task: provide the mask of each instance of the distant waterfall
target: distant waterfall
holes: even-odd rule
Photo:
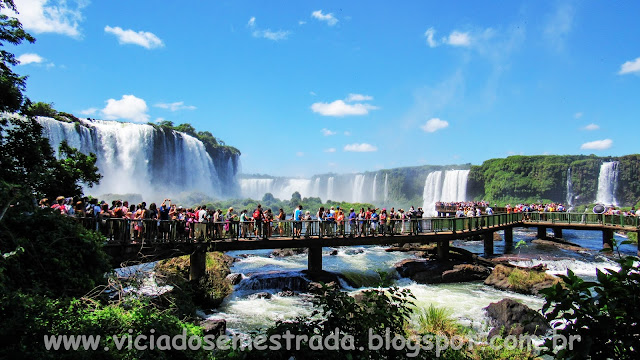
[[[596,202],[608,205],[613,205],[617,206],[616,194],[618,182],[618,171],[619,161],[613,161],[611,162],[606,162],[601,165],[598,180],[598,188]]]
[[[235,178],[238,161],[237,156],[225,155],[212,158],[201,141],[189,135],[144,124],[123,123],[114,121],[87,121],[83,120],[79,123],[67,123],[44,117],[38,117],[37,121],[43,126],[43,135],[48,138],[56,153],[61,141],[66,140],[70,146],[86,154],[93,151],[97,156],[97,165],[103,177],[99,185],[84,190],[88,195],[98,196],[109,193],[121,194],[130,193],[140,194],[149,202],[170,195],[192,192],[199,192],[218,197],[231,196],[237,192],[234,188],[237,184]]]
[[[327,181],[327,200],[334,200],[334,177],[329,177]]]
[[[261,200],[266,193],[270,193],[276,198],[283,200],[290,200],[293,193],[297,191],[303,198],[313,196],[311,186],[311,180],[305,179],[268,178],[244,178],[240,180],[241,197],[250,198],[256,200]]]
[[[466,201],[467,183],[468,177],[470,170],[449,170],[444,172],[444,177],[442,171],[436,171],[429,173],[425,181],[425,185],[423,193],[424,206],[423,207],[426,216],[435,216],[435,203],[439,201],[447,202]]]
[[[372,187],[372,195],[371,199],[374,203],[375,202],[377,198],[376,199],[377,187],[377,172],[374,176]]]
[[[320,197],[320,178],[316,178],[314,182],[314,184],[311,196],[314,197]]]
[[[386,203],[388,199],[388,174],[385,174],[384,187],[384,202]]]
[[[356,203],[364,201],[363,200],[363,192],[365,179],[365,175],[361,174],[356,174],[353,180],[352,195],[352,202]]]
[[[567,170],[566,191],[567,192],[566,199],[566,205],[568,206],[572,206],[573,204],[573,198],[574,198],[572,181],[571,176],[571,168],[568,168]]]

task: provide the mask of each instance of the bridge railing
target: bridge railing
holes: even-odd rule
[[[576,213],[554,212],[532,212],[528,213],[520,213],[524,221],[539,222],[547,222],[553,224],[557,223],[562,224],[582,224],[586,225],[590,224],[595,225],[616,226],[625,227],[633,227],[638,228],[640,224],[640,218],[636,216],[615,215],[611,215],[588,213]]]
[[[201,223],[179,220],[160,221],[156,220],[139,220],[108,218],[104,219],[84,218],[77,219],[87,228],[98,231],[107,238],[108,242],[116,244],[212,241],[247,239],[307,238],[375,236],[389,236],[426,233],[475,231],[484,228],[506,225],[521,221],[519,214],[498,214],[478,217],[460,218],[437,218],[389,219],[385,221],[357,220],[346,219],[340,223],[333,221],[308,220],[296,221],[291,220],[267,222],[241,222],[237,221],[223,222],[205,222]]]

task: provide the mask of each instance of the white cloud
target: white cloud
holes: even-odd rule
[[[574,118],[576,119],[580,119],[583,115],[583,113],[582,112],[578,112],[574,114]]]
[[[117,37],[120,44],[133,44],[141,46],[148,49],[159,48],[164,46],[163,41],[154,34],[150,32],[140,31],[137,32],[133,30],[129,29],[125,30],[119,27],[115,27],[105,26],[104,31],[113,34]]]
[[[555,10],[555,12],[548,17],[544,30],[544,35],[547,39],[548,43],[557,50],[563,50],[566,39],[571,31],[573,26],[574,13],[574,9],[572,5],[568,3],[559,3],[559,5]]]
[[[309,94],[313,96],[314,96],[318,95],[313,91],[310,91]]]
[[[452,46],[469,46],[471,43],[470,36],[468,32],[463,33],[458,31],[452,31],[446,41],[446,43]]]
[[[156,107],[160,108],[167,109],[173,112],[180,110],[195,110],[196,108],[195,106],[189,105],[184,105],[184,101],[179,101],[181,102],[165,103],[160,103],[153,105]]]
[[[357,144],[359,143],[355,143],[353,144],[349,144],[344,147],[344,151],[353,152],[373,152],[377,151],[377,147],[370,144],[365,143]]]
[[[297,151],[296,156],[301,157],[305,156],[304,155],[304,152],[298,152]]]
[[[356,94],[351,94],[353,93],[349,94],[346,100],[346,102],[356,102],[369,101],[373,100],[373,97],[368,95]]]
[[[639,73],[640,75],[640,57],[639,57],[632,61],[627,61],[621,65],[621,66],[620,70],[618,74],[623,75],[621,74],[635,73]]]
[[[26,30],[36,33],[57,33],[77,38],[82,37],[79,28],[79,23],[83,20],[82,9],[88,5],[88,1],[83,1],[69,2],[76,6],[70,6],[67,1],[60,1],[53,5],[47,5],[48,0],[22,0],[17,2],[16,7],[19,13],[17,14],[12,11],[5,9],[2,12],[10,16],[18,18]]]
[[[336,134],[336,132],[334,131],[328,130],[330,129],[323,128],[321,131],[324,136],[331,136]]]
[[[327,148],[329,149],[325,149],[324,152],[331,153],[332,153],[336,152],[336,149],[334,148]]]
[[[431,27],[425,32],[424,36],[426,37],[427,44],[432,48],[437,46],[438,45],[434,37],[436,31],[435,30],[433,27]]]
[[[303,25],[307,23],[306,21],[301,20],[299,21],[298,22],[299,25]]]
[[[265,29],[267,30],[255,30],[252,34],[254,37],[259,38],[263,38],[275,41],[282,40],[286,40],[290,33],[290,31],[286,31],[280,30],[276,31],[272,31],[269,29]]]
[[[287,39],[291,32],[282,30],[274,31],[270,29],[264,29],[264,30],[256,28],[256,17],[251,17],[246,25],[250,28],[253,29],[252,36],[258,38],[263,38],[275,41]]]
[[[611,139],[605,139],[603,140],[598,140],[582,144],[580,148],[582,149],[599,150],[603,150],[608,149],[612,146],[613,142]]]
[[[346,136],[350,136],[351,134],[351,132],[349,131],[345,131],[344,134]]]
[[[21,55],[16,59],[19,61],[19,65],[25,65],[33,63],[42,63],[45,59],[39,55],[34,53],[26,53]]]
[[[441,129],[443,129],[449,126],[449,122],[442,120],[438,118],[433,118],[429,120],[426,123],[420,127],[426,132],[432,133]]]
[[[147,113],[148,108],[145,101],[133,95],[123,95],[121,100],[111,99],[107,100],[107,104],[105,108],[101,110],[101,111],[106,120],[127,119],[136,122],[146,122],[150,119]]]
[[[321,10],[317,10],[313,12],[312,13],[312,17],[317,19],[317,20],[326,22],[329,26],[333,26],[338,23],[338,19],[334,17],[332,13],[323,14]]]
[[[592,124],[594,123],[590,124],[584,127],[585,130],[587,130],[591,131],[600,129],[600,127],[596,124]]]
[[[324,116],[334,116],[338,117],[354,115],[364,115],[368,114],[369,110],[373,110],[378,109],[378,107],[368,104],[357,103],[353,104],[348,104],[341,100],[337,100],[330,103],[326,103],[320,102],[312,104],[311,109],[315,112],[320,114]]]
[[[99,109],[95,108],[91,107],[93,108],[84,109],[86,110],[82,110],[79,112],[83,115],[92,115],[96,113]]]

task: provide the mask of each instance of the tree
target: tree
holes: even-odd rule
[[[37,102],[26,105],[25,114],[32,116],[42,116],[54,118],[58,113],[53,107],[53,103]]]

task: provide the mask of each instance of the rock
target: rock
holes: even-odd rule
[[[227,274],[226,278],[232,286],[233,285],[237,285],[243,279],[242,274],[238,273],[233,273],[228,275]]]
[[[260,292],[253,294],[249,297],[256,299],[270,299],[272,298],[272,294],[267,292]]]
[[[291,290],[284,290],[282,291],[277,293],[278,296],[283,297],[291,297],[296,295],[296,293]]]
[[[466,264],[456,261],[446,261],[405,259],[393,265],[400,276],[410,278],[418,283],[427,284],[474,281],[483,280],[490,275],[491,271],[488,267],[481,265]]]
[[[501,235],[496,231],[494,231],[493,234],[493,240],[496,241],[501,241],[503,240]]]
[[[503,336],[514,335],[516,336],[525,334],[532,335],[543,335],[550,329],[549,325],[543,316],[536,311],[531,309],[525,305],[519,303],[512,299],[506,298],[498,302],[492,303],[484,308],[491,319],[492,326],[494,326],[489,333],[488,337],[490,338],[496,335],[501,335],[502,329],[504,329]]]
[[[491,273],[490,269],[484,266],[480,265],[464,264],[455,265],[453,269],[443,272],[442,277],[442,282],[448,283],[459,282],[477,281],[486,279]]]
[[[493,270],[484,282],[487,285],[495,287],[502,290],[507,290],[527,294],[537,295],[540,290],[551,286],[557,283],[559,279],[542,271],[520,268],[499,264]]]
[[[222,319],[208,319],[201,322],[200,325],[203,330],[203,335],[212,335],[216,337],[219,336],[224,335],[226,331],[226,320]]]
[[[551,240],[545,240],[537,239],[532,241],[532,243],[537,244],[557,247],[561,249],[572,251],[583,251],[587,250],[579,245],[564,241],[564,240],[557,239]]]
[[[330,251],[329,255],[334,256],[338,255],[338,250],[336,249],[334,249]]]
[[[308,252],[308,248],[286,248],[284,249],[275,249],[271,252],[270,257],[283,257],[301,254],[304,254]]]

